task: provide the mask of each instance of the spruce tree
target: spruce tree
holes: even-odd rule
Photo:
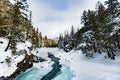
[[[118,0],[109,0],[105,2],[107,6],[107,9],[106,9],[108,13],[109,17],[108,19],[109,19],[107,24],[106,31],[106,37],[105,41],[107,53],[108,53],[108,57],[112,58],[110,59],[115,59],[115,54],[116,56],[115,52],[116,54],[117,49],[119,49],[119,38],[118,40],[119,36],[118,33],[119,35],[119,29],[118,31],[119,27],[119,22],[120,20],[118,19],[120,15],[119,12],[120,14],[120,2],[119,4]],[[116,42],[113,42],[114,41]]]
[[[64,41],[62,34],[59,35],[58,44],[58,48],[63,49],[64,45],[63,47],[64,43],[63,41]]]
[[[23,29],[20,27],[24,25],[20,25],[25,23],[25,22],[21,20],[24,20],[25,19],[25,15],[27,15],[23,12],[26,11],[27,11],[28,6],[26,0],[15,0],[15,2],[12,8],[12,14],[11,19],[12,17],[12,22],[13,22],[11,27],[10,30],[10,34],[9,32],[10,36],[10,40],[8,41],[10,41],[5,51],[7,51],[7,50],[10,44],[10,49],[12,49],[12,53],[15,54],[16,52],[16,45],[17,39],[18,41],[22,38],[20,33],[23,32],[21,30]]]

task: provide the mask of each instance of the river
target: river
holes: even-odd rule
[[[31,69],[22,74],[18,76],[17,77],[15,80],[39,80],[51,70],[43,70],[45,69],[41,70],[36,68],[31,68]],[[71,80],[72,76],[72,74],[68,67],[64,65],[62,65],[61,72],[58,73],[54,79],[51,80]]]

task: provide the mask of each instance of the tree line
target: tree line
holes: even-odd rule
[[[83,25],[83,27],[77,31],[74,35],[71,40],[70,40],[65,41],[65,38],[67,38],[67,34],[64,38],[60,35],[58,45],[60,45],[57,47],[64,49],[66,51],[66,47],[68,47],[69,50],[67,50],[68,51],[72,50],[73,49],[82,50],[83,53],[88,57],[94,57],[95,54],[107,53],[106,54],[105,58],[107,58],[115,59],[115,56],[119,55],[120,47],[120,2],[117,0],[108,0],[104,2],[104,4],[100,3],[102,2],[97,2],[95,10],[84,10],[82,15],[81,18],[81,22]],[[70,44],[69,41],[70,41],[74,44],[71,46],[71,42]],[[64,42],[68,42],[68,43],[67,44]],[[62,44],[62,47],[59,47],[61,46]],[[70,46],[71,48],[69,49]],[[70,38],[70,35],[69,36]]]
[[[5,37],[9,39],[9,43],[5,50],[6,52],[8,49],[12,49],[12,53],[15,54],[16,54],[16,48],[17,42],[21,42],[30,41],[32,44],[32,48],[39,47],[53,47],[57,46],[57,41],[50,39],[48,39],[46,35],[44,38],[40,32],[39,31],[37,27],[37,29],[33,27],[32,22],[32,11],[29,10],[29,5],[27,4],[27,0],[14,0],[14,3],[12,3],[8,0],[0,0],[0,37]]]

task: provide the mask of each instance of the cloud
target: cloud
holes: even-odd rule
[[[83,10],[87,10],[89,9],[94,10],[97,2],[99,1],[97,0],[28,0],[28,3],[30,7],[30,11],[31,9],[33,14],[32,18],[33,26],[37,28],[37,27],[39,28],[39,32],[43,32],[42,33],[43,36],[47,35],[49,38],[53,38],[59,36],[60,33],[64,34],[65,29],[66,30],[69,30],[69,32],[72,25],[77,29],[78,27],[80,28],[83,26],[80,23],[81,15],[83,11]],[[107,0],[100,0],[100,2],[105,3],[103,2]],[[15,1],[13,0],[9,0],[13,3]],[[118,0],[119,1],[120,3],[120,0]]]
[[[60,0],[62,1],[58,0],[28,0],[29,6],[30,4],[30,9],[32,10],[33,16],[33,24],[34,26],[39,28],[39,30],[44,36],[46,35],[50,38],[52,38],[57,37],[60,33],[64,33],[65,30],[70,30],[70,29],[72,25],[76,27],[75,28],[79,27],[79,29],[82,25],[80,23],[80,18],[83,11],[83,10],[94,9],[95,9],[95,5],[98,0]],[[103,2],[106,0],[100,0]],[[61,7],[62,6],[64,7]]]

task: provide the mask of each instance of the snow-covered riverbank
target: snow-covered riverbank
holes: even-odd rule
[[[65,74],[63,74],[62,76],[60,75],[54,80],[64,80],[60,78],[64,76],[70,77],[69,76],[69,71],[73,74],[73,78],[72,79],[68,78],[68,80],[120,80],[120,58],[118,57],[117,56],[116,60],[104,59],[104,55],[103,54],[92,59],[89,59],[85,57],[80,50],[78,51],[64,52],[64,51],[57,48],[42,48],[38,49],[31,51],[31,53],[37,56],[44,58],[47,61],[36,63],[33,64],[33,68],[36,68],[42,71],[43,70],[48,70],[48,73],[50,69],[51,71],[51,66],[53,63],[49,57],[48,59],[48,52],[52,53],[55,56],[59,58],[60,58],[60,64],[64,65],[69,68],[66,68],[68,69],[62,68]],[[4,51],[8,43],[8,40],[5,38],[0,38],[1,43],[0,44],[0,77],[5,76],[3,77],[9,76],[18,68],[16,64],[23,60],[25,56],[23,55],[14,55],[14,57],[11,53],[11,50],[9,50],[6,52]],[[31,44],[28,42],[24,43],[19,43],[17,47],[18,48],[17,50],[19,51],[25,49],[27,50],[27,46],[28,46]],[[11,62],[10,64],[5,60],[8,58],[10,58]],[[66,72],[67,69],[68,73],[68,75]],[[29,49],[27,52],[29,53]],[[31,75],[29,76],[28,74],[29,78]],[[66,73],[67,75],[65,75]]]
[[[118,58],[115,59],[117,60],[104,59],[103,55],[100,56],[92,59],[89,59],[84,56],[81,51],[72,51],[67,53],[62,50],[60,50],[57,48],[42,48],[37,50],[39,53],[37,55],[49,60],[47,56],[47,53],[50,52],[54,54],[55,56],[60,58],[60,63],[67,66],[74,75],[75,76],[71,79],[74,80],[120,80],[120,59]],[[50,65],[46,64],[43,63],[42,65],[40,64],[39,66],[43,66],[47,67]]]

